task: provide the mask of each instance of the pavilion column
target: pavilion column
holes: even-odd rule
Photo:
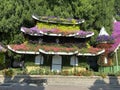
[[[119,68],[118,67],[118,60],[117,49],[115,53],[116,60],[117,72]]]
[[[76,74],[76,55],[74,55],[74,65],[75,69],[74,67],[75,71],[74,71]]]

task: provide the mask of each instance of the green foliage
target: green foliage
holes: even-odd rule
[[[92,76],[93,75],[93,71],[85,70],[87,71],[78,71],[74,72],[74,75],[77,76]]]
[[[53,72],[51,72],[49,67],[40,67],[40,68],[32,70],[28,73],[31,75],[49,75]]]
[[[75,26],[71,25],[73,26],[69,25],[59,25],[53,24],[41,23],[37,23],[37,27],[40,29],[41,29],[45,28],[49,30],[50,29],[57,29],[61,32],[64,32],[66,31],[69,32],[67,31],[72,32],[79,31],[79,29],[80,31],[79,26]]]
[[[81,62],[83,63],[79,63],[79,66],[86,68],[89,68],[89,65],[85,62]]]
[[[96,44],[96,39],[98,36],[99,32],[96,30],[92,30],[94,33],[94,37],[91,37],[90,41],[89,42],[92,46]]]
[[[29,9],[29,5],[26,5],[26,2],[22,0],[18,1],[16,0],[10,1],[12,0],[4,0],[4,1],[2,0],[0,6],[1,15],[0,16],[0,22],[1,20],[0,25],[0,31],[1,35],[0,40],[1,41],[5,44],[12,43],[18,43],[18,41],[18,39],[19,41],[19,43],[23,41],[21,40],[20,40],[19,40],[21,38],[22,36],[20,33],[20,27],[23,23],[24,25],[24,20],[29,17],[29,19],[31,15],[29,14],[33,14],[29,12],[31,11],[27,9]],[[17,37],[16,39],[17,35],[19,36],[19,39]]]
[[[102,73],[99,75],[103,78],[106,78],[107,76],[107,74],[103,73]]]
[[[61,72],[61,75],[65,75],[63,76],[69,75],[73,75],[73,73],[74,72],[65,70]]]
[[[25,66],[37,66],[39,65],[35,65],[35,64],[36,63],[32,62],[29,61],[25,63]]]
[[[94,72],[94,75],[97,76],[101,76],[102,78],[106,78],[108,74],[109,73],[99,72]],[[114,75],[114,73],[111,74]]]
[[[83,56],[82,58],[82,56],[78,58],[78,62],[79,60],[78,65],[78,66],[86,68],[89,68],[89,66],[86,62],[87,58]]]
[[[36,70],[32,70],[28,73],[31,75],[42,75],[46,72],[42,69],[38,69]]]
[[[13,60],[20,61],[21,55],[17,54],[16,55],[15,54],[13,58],[15,59]]]
[[[4,69],[3,71],[3,75],[7,77],[11,77],[15,74],[14,73],[12,69]]]
[[[5,60],[5,54],[4,53],[0,53],[0,64],[4,64]]]
[[[120,0],[115,0],[114,6],[115,8],[115,14],[118,18],[120,14]]]
[[[120,76],[120,71],[119,71],[115,73],[116,76]]]
[[[115,15],[115,19],[118,21],[120,21],[120,16],[119,15]]]

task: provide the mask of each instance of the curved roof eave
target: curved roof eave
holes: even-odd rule
[[[74,55],[78,53],[78,51],[72,52],[51,52],[53,51],[47,52],[41,49],[39,49],[39,52],[46,54],[50,54],[59,55]]]
[[[39,52],[29,51],[20,51],[12,49],[9,45],[7,45],[8,49],[16,53],[21,54],[39,54]]]
[[[103,50],[95,54],[89,53],[78,53],[78,56],[96,56],[101,54],[105,52],[105,50]]]

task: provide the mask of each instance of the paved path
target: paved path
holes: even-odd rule
[[[47,83],[42,83],[41,85],[41,81],[37,78],[33,78],[28,79],[29,83],[25,80],[21,82],[16,82],[18,79],[17,80],[13,79],[7,80],[6,78],[6,82],[0,84],[0,90],[120,90],[120,78],[114,77],[109,77],[104,79],[100,78],[92,77],[93,78],[89,77],[82,77],[84,78],[76,77],[54,77],[50,78],[52,77],[48,78],[47,79]],[[32,79],[32,81],[29,80]],[[33,80],[35,79],[35,81]],[[43,81],[43,78],[42,79]]]
[[[7,87],[0,87],[0,90],[120,90],[120,86],[116,86],[104,85],[99,85],[99,84],[95,86],[89,86],[91,87],[84,85],[86,86],[81,85],[83,86],[79,85],[81,86],[76,85],[78,86],[72,85],[74,86],[68,85],[57,85],[43,86],[45,87],[39,86],[30,85],[32,86],[25,85],[25,86],[18,85]]]

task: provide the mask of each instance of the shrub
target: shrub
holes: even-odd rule
[[[85,70],[87,71],[78,71],[77,73],[77,71],[73,74],[76,76],[89,76],[93,75],[93,71]]]
[[[51,72],[49,68],[45,68],[44,74],[47,75],[49,75]]]
[[[61,74],[62,75],[69,75],[69,71],[65,70],[66,71],[62,71]]]
[[[31,70],[29,73],[29,74],[34,75],[44,75],[45,74],[45,70],[40,68],[39,69]]]
[[[3,64],[5,59],[5,54],[4,53],[0,53],[0,64]]]
[[[116,76],[120,76],[120,71],[119,71],[115,73]]]
[[[99,75],[103,78],[106,78],[107,76],[107,74],[103,73],[102,73]]]
[[[4,69],[3,71],[3,75],[8,77],[12,77],[14,74],[13,70],[11,69]]]

